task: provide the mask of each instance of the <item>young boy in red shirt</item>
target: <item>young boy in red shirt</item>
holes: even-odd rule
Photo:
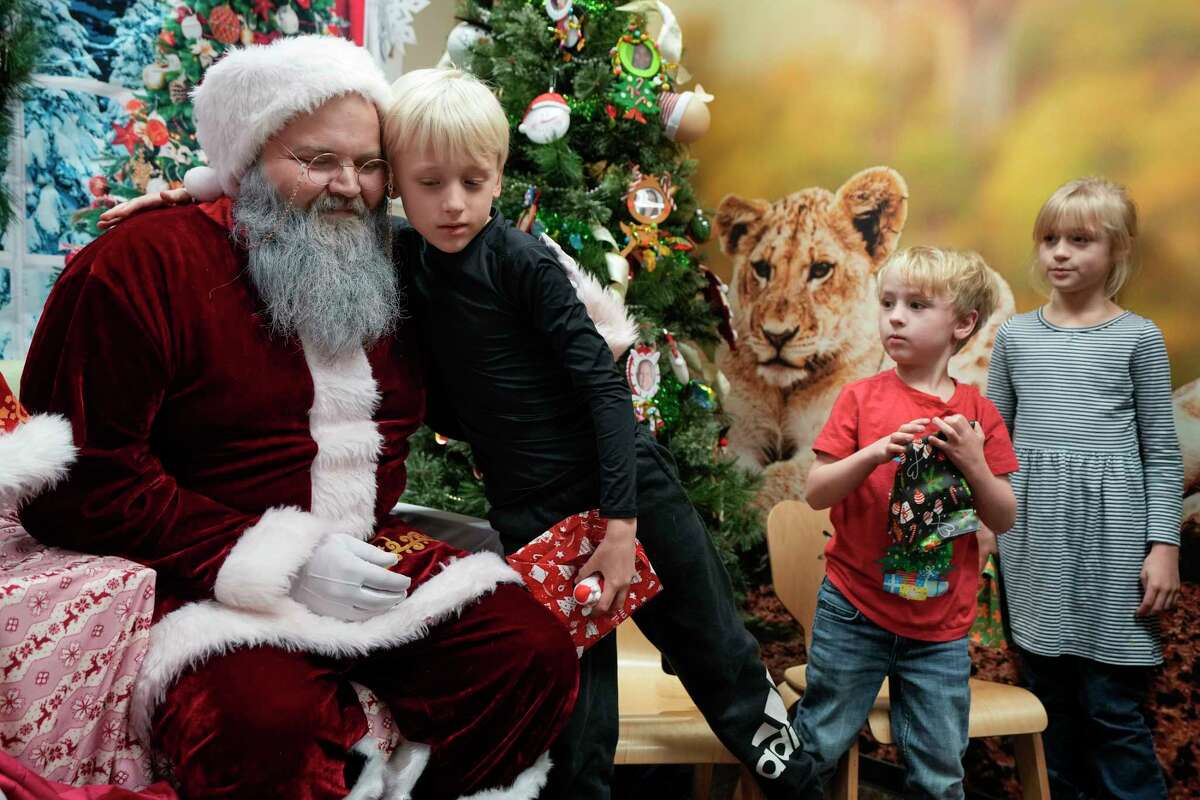
[[[845,386],[813,448],[817,457],[808,477],[806,499],[816,509],[830,508],[835,533],[826,548],[827,576],[819,592],[804,695],[792,723],[805,751],[819,763],[826,782],[862,726],[885,676],[889,678],[893,732],[907,769],[904,797],[962,798],[962,756],[967,745],[970,664],[966,636],[974,618],[978,585],[978,548],[974,533],[941,542],[940,570],[914,571],[902,564],[889,513],[898,457],[921,436],[963,473],[980,523],[998,533],[1010,528],[1017,504],[1006,476],[1019,468],[1005,425],[992,403],[971,386],[957,383],[947,372],[948,361],[983,324],[996,305],[996,287],[986,265],[978,255],[920,247],[897,253],[878,275],[879,334],[895,368]]]

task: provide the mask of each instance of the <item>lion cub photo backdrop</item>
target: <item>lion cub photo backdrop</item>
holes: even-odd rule
[[[1194,623],[1200,608],[1200,331],[1194,317],[1200,290],[1200,50],[1200,8],[1196,4],[1066,0],[778,2],[748,5],[692,0],[674,5],[687,36],[689,62],[714,96],[712,130],[691,149],[702,166],[694,179],[696,191],[714,210],[714,236],[703,255],[729,285],[738,347],[720,349],[717,360],[729,382],[729,450],[763,477],[761,505],[802,495],[812,445],[842,385],[887,367],[875,329],[874,270],[898,247],[929,244],[981,252],[1004,289],[1001,308],[951,365],[953,375],[984,388],[994,331],[1005,318],[1045,302],[1030,282],[1032,221],[1054,188],[1074,177],[1098,173],[1128,185],[1140,211],[1137,269],[1118,301],[1162,327],[1171,359],[1177,417],[1186,471],[1181,605],[1163,620],[1166,663],[1150,697],[1157,746],[1176,798],[1200,796],[1199,646]],[[969,787],[988,793],[1016,792],[1003,749],[973,743],[968,756]],[[1005,650],[978,647],[973,653],[979,676],[1012,681],[1017,673]]]

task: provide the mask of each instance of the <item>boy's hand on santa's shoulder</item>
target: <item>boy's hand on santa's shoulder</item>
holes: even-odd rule
[[[98,228],[104,230],[114,226],[123,220],[139,213],[167,206],[190,203],[193,199],[186,189],[178,188],[144,195],[121,203],[114,206],[101,214],[97,224]]]
[[[944,418],[934,417],[932,421],[945,438],[934,435],[928,438],[929,443],[940,450],[965,473],[980,467],[986,468],[983,446],[985,439],[981,426],[968,420],[962,414],[955,414]]]
[[[930,418],[918,418],[903,424],[895,432],[883,437],[876,442],[874,448],[875,461],[882,464],[901,455],[916,436],[923,432],[930,422]]]
[[[602,578],[602,593],[593,613],[608,613],[623,606],[633,577],[636,546],[636,518],[623,519],[608,519],[605,537],[577,575],[576,583],[598,572]]]

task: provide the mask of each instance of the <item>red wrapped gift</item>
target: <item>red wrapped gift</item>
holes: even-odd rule
[[[574,596],[577,572],[588,560],[605,535],[606,523],[595,510],[566,517],[507,558],[509,563],[522,577],[532,595],[566,625],[579,655],[630,616],[648,600],[660,592],[662,587],[640,543],[636,544],[634,574],[626,600],[622,607],[608,614],[590,613],[592,609],[579,605]]]
[[[18,425],[27,420],[29,416],[17,400],[2,375],[0,375],[0,434],[12,433]]]

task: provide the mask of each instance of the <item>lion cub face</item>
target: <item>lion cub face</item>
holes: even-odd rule
[[[874,308],[873,275],[895,249],[907,214],[907,187],[902,177],[890,168],[876,167],[854,175],[835,193],[812,187],[771,203],[728,195],[718,207],[716,222],[722,250],[733,257],[738,342],[754,360],[758,376],[768,384],[786,388],[806,385],[837,369],[841,357],[863,346],[863,308]],[[872,317],[865,334],[873,338],[875,325]]]

